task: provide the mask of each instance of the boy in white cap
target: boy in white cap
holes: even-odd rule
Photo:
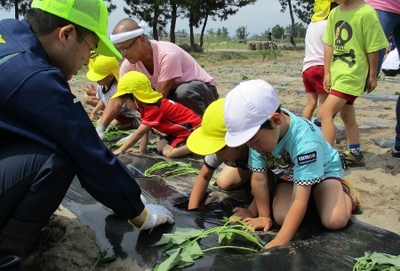
[[[304,217],[310,198],[313,197],[322,223],[325,227],[331,230],[341,229],[347,225],[352,213],[361,213],[360,201],[351,186],[344,178],[343,163],[337,150],[333,149],[325,139],[320,129],[308,120],[296,116],[285,109],[281,109],[278,97],[272,86],[263,80],[249,80],[241,83],[226,95],[224,107],[224,116],[227,132],[225,139],[228,146],[233,147],[245,144],[253,149],[249,159],[249,167],[256,171],[269,169],[275,174],[277,182],[272,209],[274,218],[277,224],[282,226],[276,237],[265,246],[268,248],[283,245],[291,241]],[[259,197],[266,197],[266,191],[253,191],[255,199]],[[269,202],[265,200],[264,204],[269,206]]]
[[[137,152],[136,149],[128,149],[141,139],[140,152],[147,152],[148,132],[153,128],[167,135],[166,137],[157,142],[157,151],[167,157],[171,158],[180,157],[189,154],[190,152],[186,145],[186,141],[191,132],[195,130],[201,123],[201,118],[190,109],[178,103],[168,99],[163,98],[162,94],[152,89],[150,81],[147,76],[142,73],[135,71],[131,71],[122,76],[118,85],[116,94],[110,99],[117,99],[124,101],[129,108],[139,111],[141,116],[141,123],[137,130],[129,137],[121,147],[113,152],[117,155],[127,150]]]

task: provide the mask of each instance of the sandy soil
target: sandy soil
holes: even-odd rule
[[[400,91],[400,77],[392,79],[384,78],[378,82],[378,88],[373,94],[361,97],[355,103],[357,120],[360,127],[360,135],[362,147],[366,160],[366,166],[362,168],[353,168],[346,171],[345,175],[359,192],[364,204],[364,214],[356,216],[359,220],[390,231],[400,234],[400,161],[391,157],[389,149],[393,142],[396,120],[394,111],[397,98],[396,91]],[[276,61],[273,57],[262,60],[261,54],[256,58],[236,60],[227,60],[231,52],[222,52],[219,56],[207,57],[207,53],[198,58],[199,63],[216,79],[219,93],[222,97],[241,80],[260,78],[265,80],[272,84],[278,92],[283,106],[295,113],[300,115],[306,103],[306,99],[300,74],[301,72],[303,52],[281,51]],[[45,262],[40,269],[35,264],[38,255],[34,255],[26,261],[24,270],[88,270],[94,266],[93,270],[141,270],[133,260],[123,261],[118,260],[108,265],[93,266],[97,251],[94,234],[92,230],[78,221],[74,215],[61,206],[52,219],[53,233],[45,254]],[[71,89],[78,97],[82,98],[82,87],[89,83],[82,73],[71,81]],[[340,118],[336,118],[338,130],[336,147],[342,152],[346,146],[346,140]]]

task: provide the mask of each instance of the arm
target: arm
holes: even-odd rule
[[[175,81],[175,79],[171,79],[163,82],[158,82],[156,87],[156,91],[160,92],[163,96],[164,98],[168,98],[169,95],[172,88],[173,88]]]
[[[294,185],[293,188],[291,205],[287,214],[285,218],[282,226],[276,237],[265,246],[266,249],[273,247],[286,244],[291,241],[302,221],[306,212],[309,198],[311,191],[311,185]]]
[[[369,93],[373,91],[376,88],[377,84],[377,69],[379,56],[379,52],[372,52],[374,53],[369,53],[367,54],[369,67],[369,72],[367,78],[365,89],[366,92]]]
[[[253,172],[251,179],[251,186],[258,213],[258,218],[248,218],[242,219],[246,224],[254,228],[255,230],[260,229],[267,231],[272,227],[273,223],[271,216],[271,211],[269,190],[268,177],[267,171],[260,172]]]
[[[116,156],[117,155],[123,152],[139,141],[149,130],[150,132],[151,127],[143,124],[141,124],[138,128],[128,139],[122,146],[113,152]]]
[[[144,134],[141,139],[140,146],[140,152],[144,153],[147,152],[147,147],[149,140],[149,132],[148,132]]]
[[[100,110],[104,110],[105,107],[103,102],[104,101],[100,100],[92,111],[89,115],[90,120],[94,120],[93,119]]]
[[[109,101],[98,123],[98,124],[103,126],[106,128],[115,118],[119,113],[120,112],[124,102],[121,98],[110,99]]]
[[[330,71],[333,53],[333,47],[329,45],[325,44],[324,55],[324,85],[325,91],[329,93],[330,92],[331,84],[331,69]]]
[[[190,197],[188,206],[188,210],[193,209],[198,207],[204,196],[208,187],[210,181],[214,172],[215,171],[210,169],[205,165],[203,165],[195,181]]]

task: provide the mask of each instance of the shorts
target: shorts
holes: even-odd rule
[[[168,142],[169,146],[170,145],[174,148],[180,147],[186,145],[186,141],[189,135],[190,134],[187,134],[183,135],[168,135],[162,138]]]
[[[323,85],[324,75],[324,66],[322,65],[317,65],[319,66],[314,66],[307,69],[302,73],[302,77],[306,93],[316,93],[321,94],[326,92]]]
[[[345,103],[348,105],[353,105],[355,100],[356,100],[357,96],[355,96],[347,94],[334,90],[331,89],[330,93],[329,94],[343,99],[348,101]]]
[[[136,118],[134,117],[127,117],[122,115],[118,115],[114,118],[122,124],[131,123],[134,121],[135,121]]]

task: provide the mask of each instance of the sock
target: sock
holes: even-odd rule
[[[358,143],[356,144],[348,144],[348,148],[352,154],[355,154],[353,155],[358,156],[360,153],[360,144]]]

